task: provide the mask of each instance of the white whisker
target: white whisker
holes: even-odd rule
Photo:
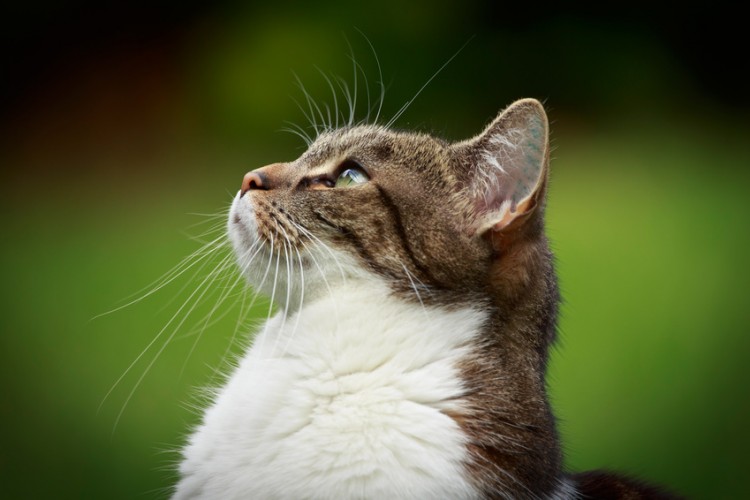
[[[280,252],[276,251],[276,263],[273,282],[270,299],[269,308],[263,330],[260,335],[261,339],[260,348],[258,352],[262,353],[263,349],[262,348],[265,342],[269,325],[275,301],[276,290],[278,281],[278,276],[280,261]],[[275,243],[275,239],[273,238],[273,234],[270,235],[271,250],[269,254],[269,264],[273,259]]]
[[[300,234],[305,235],[310,240],[310,244],[307,248],[307,255],[317,269],[320,277],[328,292],[329,296],[333,295],[333,290],[325,272],[315,257],[315,252],[322,252],[321,246],[324,245],[318,239],[318,244],[313,245],[312,237],[313,235],[305,228],[292,220],[290,220],[291,224],[298,230]],[[337,324],[339,320],[338,312],[338,308],[333,309]],[[343,271],[339,263],[339,267],[343,275]],[[300,261],[300,265],[302,269],[302,264]]]
[[[115,421],[113,431],[117,426],[130,400],[155,362],[197,305],[209,289],[206,285],[210,280],[215,279],[216,269],[209,273],[184,302],[164,326],[134,360],[117,380],[104,397],[100,406],[104,403],[112,392],[132,369],[135,365],[150,349],[174,321],[200,289],[204,289],[168,337],[164,342],[138,379],[128,395]],[[219,265],[222,266],[231,258],[231,255],[224,257]]]
[[[316,131],[316,134],[320,134],[321,129],[319,128],[317,120],[315,116],[315,112],[317,112],[317,115],[320,119],[325,131],[325,117],[321,109],[318,105],[314,100],[307,90],[299,77],[295,72],[294,77],[296,78],[299,89],[302,91],[308,103],[311,115],[313,116],[313,125]]]
[[[185,368],[205,330],[212,325],[211,320],[216,312],[224,302],[230,295],[242,278],[244,270],[251,265],[252,261],[260,250],[261,246],[259,241],[255,241],[251,247],[242,255],[241,260],[248,259],[244,267],[243,272],[238,273],[233,283],[228,287],[224,291],[215,302],[208,314],[199,322],[203,325],[200,329],[196,338],[192,345],[190,350],[184,361],[180,373],[180,377],[184,372]],[[220,320],[229,313],[229,308],[215,320]],[[226,276],[225,282],[229,281],[230,277]],[[224,267],[228,267],[233,264],[230,262]],[[246,256],[253,252],[249,258]]]
[[[130,296],[139,295],[138,297],[122,305],[105,312],[97,315],[90,319],[93,320],[113,313],[140,302],[158,291],[181,276],[185,272],[207,257],[211,255],[219,248],[225,244],[225,237],[221,236],[205,244],[200,248],[183,259],[169,271],[153,282]],[[145,290],[149,291],[142,293]]]
[[[308,105],[310,108],[310,115],[299,102],[298,100],[293,97],[290,97],[300,110],[305,118],[308,122],[309,127],[311,127],[316,134],[318,129],[317,122],[308,100]],[[298,128],[303,131],[303,133],[306,137],[310,137],[309,136],[302,127]]]
[[[310,126],[314,129],[317,135],[319,129],[316,115],[313,106],[313,102],[311,97],[304,87],[300,79],[297,74],[293,72],[298,87],[302,91],[307,103],[308,112],[306,112],[302,106],[297,100],[293,98],[293,101],[296,103],[307,119]]]
[[[283,332],[287,320],[290,307],[292,283],[292,274],[290,258],[290,249],[292,245],[287,234],[285,229],[274,220],[277,229],[277,233],[283,238],[284,245],[283,250],[285,261],[287,290],[285,299],[281,325],[280,325],[278,332]],[[271,352],[276,355],[279,338],[278,334],[275,340]],[[281,246],[278,253],[281,254]]]
[[[410,106],[413,102],[443,69],[451,63],[473,38],[473,37],[468,40],[431,76],[410,100],[405,103],[393,117],[389,120],[385,126],[386,128],[390,128]]]
[[[202,245],[211,244],[211,240],[210,242],[203,238],[207,237],[216,239],[213,235],[220,233],[220,238],[225,236],[226,229],[225,224],[221,223],[222,224],[216,224],[212,227],[196,235],[191,235],[183,232],[188,240],[194,241]]]
[[[282,131],[288,132],[298,136],[305,142],[308,147],[312,144],[312,140],[305,130],[300,126],[294,123],[289,121],[284,122],[290,126],[279,129]]]
[[[344,125],[349,127],[353,125],[354,121],[355,110],[356,102],[356,96],[353,97],[348,85],[344,79],[339,76],[336,80],[337,85],[341,91],[345,99],[347,106],[349,110],[349,118],[347,119],[344,115],[342,109],[342,122]],[[356,82],[355,84],[355,93],[356,91]]]
[[[252,298],[249,305],[246,305],[247,289],[243,289],[243,297],[239,314],[234,327],[232,335],[227,346],[220,359],[219,367],[225,365],[228,356],[231,349],[234,344],[237,334],[245,320],[245,316],[251,311],[260,294],[258,290],[264,286],[272,261],[272,257],[269,257],[267,266],[261,279],[257,285],[257,289],[252,290]],[[250,263],[255,256],[255,254],[247,264],[242,267],[239,274],[242,278],[249,267]],[[263,244],[259,244],[259,251],[263,248]],[[218,368],[215,374],[219,375]],[[272,304],[268,306],[273,307]],[[255,243],[261,243],[259,241]]]
[[[297,227],[308,237],[314,240],[324,249],[330,254],[339,269],[343,281],[346,282],[346,274],[343,269],[338,258],[328,245],[326,244],[315,235],[306,229],[300,226]]]
[[[425,315],[427,315],[427,312],[424,303],[415,283],[412,275],[404,264],[400,263],[412,287]]]
[[[292,330],[282,351],[282,355],[286,354],[290,343],[295,336],[298,328],[301,315],[300,312],[304,304],[304,290],[305,288],[304,271],[302,260],[299,250],[294,248],[299,263],[300,285],[300,295],[295,322]]]
[[[356,108],[358,92],[358,65],[355,58],[352,46],[347,37],[343,36],[349,49],[349,56],[352,61],[353,93],[349,93],[349,88],[346,82],[343,78],[339,78],[339,85],[342,89],[344,91],[349,108],[349,118],[346,124],[350,127],[354,124],[355,120]],[[368,104],[369,102],[369,88],[368,90]]]
[[[231,209],[227,208],[218,213],[211,213],[191,212],[187,212],[187,215],[202,217],[210,219],[222,219],[222,224],[224,220],[229,213]],[[199,222],[192,225],[202,224],[204,222]],[[191,225],[187,227],[192,227]]]
[[[384,83],[381,65],[375,49],[373,45],[367,36],[361,30],[357,29],[357,30],[362,36],[370,47],[376,63],[378,71],[378,85],[380,89],[380,96],[379,98],[377,112],[373,123],[376,124],[378,123],[384,102],[385,94],[385,85]],[[369,116],[369,109],[368,111],[368,118]]]
[[[330,88],[333,99],[334,104],[334,108],[335,124],[332,120],[329,113],[329,120],[328,124],[330,129],[337,128],[339,127],[339,109],[338,102],[337,93],[330,79],[321,69],[316,66],[316,68],[325,80]],[[327,104],[325,108],[328,108]]]

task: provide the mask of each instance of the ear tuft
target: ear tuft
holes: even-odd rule
[[[519,217],[533,210],[542,191],[546,178],[548,159],[548,124],[546,114],[541,104],[536,99],[524,99],[515,102],[507,108],[478,136],[457,146],[460,155],[467,159],[471,170],[469,174],[469,190],[472,233],[483,233],[488,230],[501,231]]]

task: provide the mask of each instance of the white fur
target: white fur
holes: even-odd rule
[[[385,282],[365,270],[354,259],[319,242],[309,242],[303,255],[315,263],[306,267],[304,280],[299,264],[278,259],[266,250],[260,250],[258,266],[251,261],[258,238],[251,197],[236,198],[230,213],[230,222],[238,217],[242,224],[230,224],[230,236],[237,252],[239,264],[252,283],[273,294],[278,284],[283,291],[274,295],[282,310],[265,324],[252,345],[204,415],[203,421],[189,440],[180,469],[181,477],[174,498],[233,499],[473,499],[481,497],[468,478],[466,436],[447,412],[462,413],[464,389],[457,364],[475,347],[487,315],[482,310],[469,307],[448,310],[405,301],[392,295]],[[550,498],[571,498],[575,490],[566,482]]]
[[[299,318],[276,316],[270,320],[217,398],[187,447],[175,498],[287,498],[291,499],[378,498],[477,498],[465,472],[467,457],[464,434],[444,410],[460,411],[463,390],[456,364],[466,353],[486,317],[474,309],[447,311],[412,305],[390,296],[384,284],[357,280],[341,286],[332,293],[302,307]]]

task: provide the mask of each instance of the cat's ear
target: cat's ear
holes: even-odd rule
[[[531,214],[540,202],[545,188],[548,165],[549,147],[547,116],[540,102],[534,99],[524,99],[515,102],[499,114],[497,118],[480,134],[474,138],[454,146],[465,177],[465,189],[462,194],[466,204],[470,234],[483,234],[488,231],[501,232],[517,226]]]

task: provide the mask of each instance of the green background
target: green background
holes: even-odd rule
[[[4,382],[1,414],[0,481],[3,498],[161,498],[175,481],[176,451],[196,417],[202,389],[216,383],[216,375],[268,306],[261,303],[236,327],[245,297],[230,270],[220,274],[190,315],[191,294],[226,253],[217,254],[142,301],[97,319],[200,248],[205,232],[222,227],[221,218],[245,171],[300,155],[303,142],[280,131],[286,120],[305,125],[293,99],[303,99],[291,71],[296,72],[317,101],[331,102],[330,92],[316,67],[352,82],[348,43],[377,93],[378,68],[363,31],[375,47],[387,88],[383,113],[389,119],[467,40],[471,41],[419,96],[396,124],[456,139],[472,136],[516,97],[544,99],[552,121],[554,151],[547,217],[564,296],[559,342],[552,357],[549,382],[570,470],[610,467],[662,483],[692,498],[741,498],[747,489],[750,405],[747,398],[748,286],[748,99],[736,69],[731,13],[721,12],[722,36],[702,40],[702,29],[720,21],[701,12],[587,12],[545,8],[500,10],[488,2],[380,2],[374,6],[327,2],[305,7],[278,1],[273,6],[218,4],[212,7],[110,6],[85,2],[13,7],[4,20],[6,73],[0,117],[3,219],[0,372]],[[174,314],[183,326],[155,337]],[[226,298],[203,330],[202,321],[221,297]]]

